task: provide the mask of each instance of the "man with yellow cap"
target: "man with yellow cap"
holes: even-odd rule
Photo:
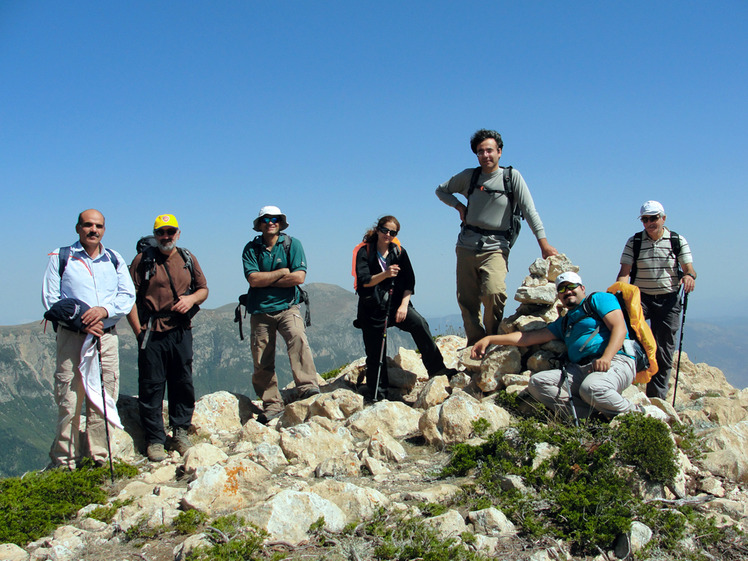
[[[152,461],[161,461],[167,458],[165,450],[166,434],[163,423],[162,406],[165,391],[168,387],[169,422],[173,431],[172,448],[183,455],[191,445],[188,435],[194,409],[195,398],[192,377],[193,344],[191,319],[208,296],[207,282],[198,262],[188,250],[175,246],[181,235],[175,215],[163,214],[156,217],[154,225],[155,247],[150,247],[135,257],[130,268],[136,291],[136,313],[128,316],[139,343],[138,361],[139,373],[139,408],[147,449],[147,456]]]

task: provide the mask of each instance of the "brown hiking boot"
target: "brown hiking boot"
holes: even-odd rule
[[[187,429],[183,428],[178,428],[174,430],[173,441],[173,449],[177,451],[182,456],[193,446],[189,438]]]
[[[159,462],[163,461],[168,458],[163,445],[159,443],[152,443],[147,446],[147,456],[149,460],[155,462]]]

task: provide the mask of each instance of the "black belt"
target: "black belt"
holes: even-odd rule
[[[664,294],[652,294],[642,293],[642,296],[646,296],[648,298],[653,300],[660,301],[666,300],[673,297],[673,296],[678,294],[678,291],[668,293]]]
[[[507,238],[509,231],[507,230],[495,230],[485,229],[475,226],[468,224],[464,224],[463,228],[473,231],[480,234],[484,236],[502,236]]]
[[[66,330],[75,333],[85,335],[89,334],[87,332],[71,328],[61,324],[59,326]],[[104,334],[107,334],[111,332],[115,329],[115,325],[103,329]]]

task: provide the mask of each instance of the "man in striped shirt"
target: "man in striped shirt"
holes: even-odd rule
[[[616,280],[623,282],[630,282],[640,288],[642,306],[645,316],[649,321],[658,346],[656,356],[658,371],[647,385],[646,396],[666,399],[681,308],[679,293],[681,284],[686,294],[694,290],[696,277],[689,245],[684,237],[664,227],[666,217],[663,205],[656,201],[646,201],[641,208],[639,217],[645,229],[628,239],[620,260],[621,267]]]

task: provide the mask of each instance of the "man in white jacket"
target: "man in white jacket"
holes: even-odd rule
[[[80,239],[71,246],[63,246],[51,252],[43,282],[42,299],[45,309],[49,310],[58,301],[68,298],[79,300],[91,307],[81,315],[82,330],[59,324],[56,338],[57,352],[54,395],[58,410],[58,418],[56,436],[50,452],[51,466],[75,469],[86,451],[96,464],[104,464],[107,458],[106,428],[102,411],[87,402],[80,366],[82,348],[88,335],[100,338],[102,375],[107,393],[116,402],[119,389],[119,370],[118,339],[115,324],[132,309],[135,301],[135,290],[125,261],[120,254],[104,246],[101,241],[106,230],[104,217],[98,210],[90,209],[80,213],[75,229]],[[86,402],[86,450],[80,441],[80,414]]]

